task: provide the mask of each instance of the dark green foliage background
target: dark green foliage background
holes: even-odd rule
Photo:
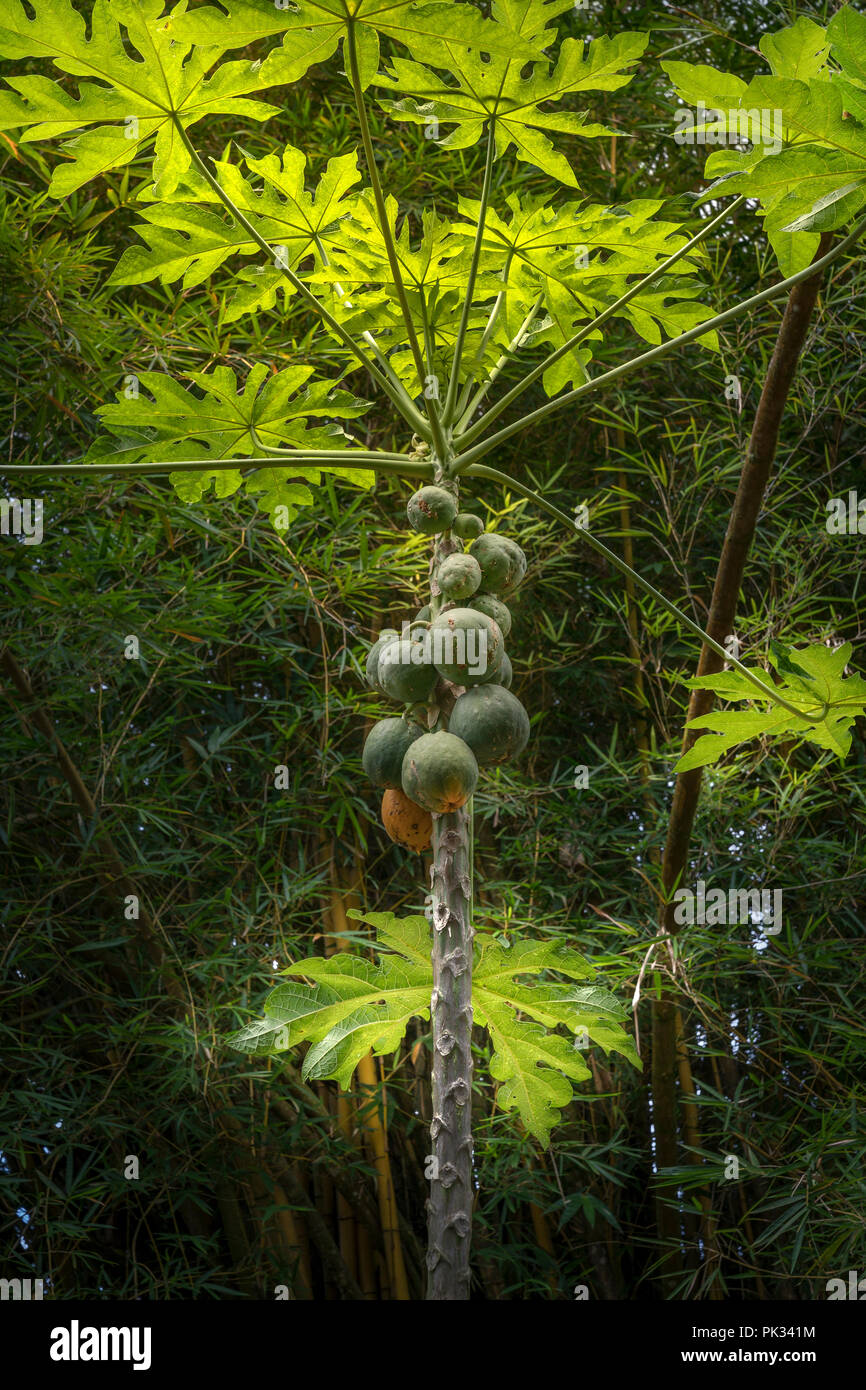
[[[299,1079],[225,1051],[222,1036],[259,1010],[275,971],[321,946],[330,846],[347,871],[362,859],[368,906],[419,909],[424,895],[418,861],[389,844],[359,766],[365,721],[380,711],[358,673],[372,632],[413,612],[424,585],[427,552],[405,532],[406,485],[387,480],[371,495],[326,485],[283,537],[245,501],[182,507],[165,481],[3,480],[4,494],[44,496],[46,540],[38,549],[0,538],[0,639],[27,669],[153,917],[189,1000],[180,1022],[140,940],[98,878],[99,848],[18,696],[4,686],[0,703],[3,1013],[0,1160],[4,1274],[49,1278],[55,1297],[264,1298],[292,1271],[273,1267],[244,1174],[252,1156],[264,1177],[296,1161],[318,1203],[327,1174],[351,1173],[372,1202],[372,1170],[350,1151]],[[806,749],[750,750],[705,778],[691,874],[723,888],[765,882],[785,890],[785,927],[764,949],[748,928],[688,928],[679,940],[677,968],[705,1162],[699,1174],[716,1213],[721,1263],[711,1268],[688,1232],[700,1199],[694,1164],[664,1178],[682,1214],[686,1271],[674,1295],[804,1299],[824,1296],[825,1279],[865,1267],[863,1158],[864,746],[861,728],[845,768]],[[531,569],[514,611],[515,690],[534,718],[527,755],[484,781],[476,800],[481,924],[509,935],[562,935],[613,970],[630,999],[656,929],[658,865],[696,648],[653,603],[639,599],[644,704],[637,702],[622,581],[562,530],[494,488],[470,504],[525,547]],[[297,308],[223,326],[219,283],[180,296],[155,288],[109,292],[104,285],[134,222],[124,177],[110,178],[57,206],[45,199],[48,148],[8,146],[0,154],[1,458],[15,462],[76,459],[98,428],[94,412],[133,371],[310,360],[310,323]],[[727,329],[720,357],[693,348],[506,447],[496,466],[540,483],[566,512],[592,501],[595,530],[621,547],[629,536],[640,571],[702,622],[781,304]],[[593,1079],[544,1156],[497,1107],[477,1039],[475,1297],[567,1299],[580,1282],[597,1298],[659,1298],[651,1100],[644,1077],[598,1054]],[[774,638],[863,642],[864,538],[826,535],[824,501],[866,484],[863,467],[866,270],[859,263],[832,267],[796,384],[740,607],[739,637],[750,657]],[[674,146],[664,81],[648,66],[604,111],[623,131],[612,170],[607,145],[571,151],[586,196],[614,200],[699,187],[702,152]],[[675,6],[607,5],[592,29],[654,25],[653,51],[748,71],[759,30],[791,19],[786,5],[702,4],[700,25]],[[424,1034],[421,1028],[387,1069],[388,1126],[411,1287],[420,1294],[424,1235]],[[235,136],[255,155],[285,139],[305,147],[313,164],[358,144],[335,62],[292,90],[283,118],[255,131],[210,130],[211,154]],[[381,119],[377,128],[388,187],[415,216],[446,190],[477,188],[478,154],[447,156]],[[712,247],[705,303],[720,311],[776,274],[755,220],[741,215],[736,232]],[[611,365],[637,348],[620,325],[604,349]],[[652,968],[637,1013],[641,1049],[647,1049]],[[392,422],[379,410],[361,422],[387,448]],[[549,190],[525,167],[499,189]],[[646,792],[637,740],[642,722],[652,743]],[[742,414],[723,394],[729,372],[743,381]],[[228,1139],[218,1117],[231,1109],[243,1137]],[[725,1155],[740,1157],[741,1182],[725,1182]],[[274,791],[273,768],[290,767],[291,791]],[[141,662],[123,659],[128,633],[141,638]],[[140,1181],[123,1178],[125,1155],[140,1156]],[[315,1297],[333,1293],[314,1260]],[[577,766],[589,767],[589,789],[574,789]],[[554,1256],[537,1240],[545,1217]]]

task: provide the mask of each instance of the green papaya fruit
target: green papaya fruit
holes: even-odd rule
[[[374,786],[381,788],[400,788],[402,784],[402,766],[405,753],[413,742],[423,735],[421,729],[400,717],[383,719],[374,725],[365,742],[362,758],[363,770]]]
[[[484,524],[480,517],[470,513],[459,512],[452,525],[452,531],[459,538],[465,540],[474,540],[484,532]]]
[[[414,530],[428,536],[436,535],[449,528],[457,515],[457,503],[453,494],[440,486],[428,485],[416,491],[410,499],[407,506],[408,519]]]
[[[513,591],[522,580],[526,571],[526,558],[521,548],[507,538],[488,532],[474,540],[469,552],[479,563],[482,573],[482,587],[484,591],[499,595],[505,595]]]
[[[481,584],[481,571],[478,562],[470,555],[463,553],[455,553],[445,557],[436,570],[436,579],[443,594],[450,600],[463,600],[474,594]]]
[[[528,715],[519,700],[500,684],[484,684],[468,690],[456,700],[449,721],[449,731],[461,738],[471,750],[480,766],[494,765],[507,761],[522,752],[529,740],[530,726]]]
[[[454,811],[465,804],[474,791],[478,780],[478,766],[475,757],[465,742],[449,732],[439,732],[423,735],[412,743],[405,754],[402,769],[402,791],[416,804],[438,814]]]
[[[499,599],[495,595],[484,592],[476,592],[472,596],[468,606],[484,613],[495,621],[503,634],[503,638],[507,639],[512,628],[512,617],[509,608]]]
[[[386,695],[402,704],[411,704],[428,701],[437,681],[437,672],[429,660],[423,643],[409,638],[399,638],[385,644],[379,655],[377,669],[379,685]]]
[[[504,639],[496,622],[485,614],[472,608],[455,607],[441,613],[432,622],[425,639],[434,665],[440,676],[452,683],[468,687],[483,683],[500,666],[504,649]]]

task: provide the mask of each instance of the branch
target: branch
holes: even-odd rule
[[[791,293],[782,319],[753,422],[749,443],[727,527],[707,617],[707,629],[720,635],[733,633],[743,578],[776,455],[782,419],[805,344],[821,284],[820,274],[814,274]],[[702,766],[677,773],[662,864],[662,884],[665,902],[660,924],[672,934],[677,929],[668,895],[684,870],[703,774]],[[714,708],[715,692],[698,688],[691,692],[686,722],[683,752],[692,746],[699,734],[688,725]],[[699,678],[722,669],[712,652],[702,650],[696,673]],[[822,254],[832,239],[831,233],[823,234],[815,266],[821,265]]]
[[[497,295],[488,317],[480,342],[473,359],[472,365],[468,372],[466,381],[458,399],[455,412],[458,422],[458,427],[462,424],[475,381],[475,374],[479,365],[483,365],[483,357],[505,299],[505,292],[503,288]],[[502,274],[503,281],[507,279],[514,253],[510,248]]]

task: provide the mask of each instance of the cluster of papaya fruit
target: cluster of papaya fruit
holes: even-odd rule
[[[381,818],[392,839],[419,852],[430,847],[433,815],[455,811],[469,800],[476,788],[480,768],[499,764],[520,754],[529,739],[529,716],[511,691],[512,667],[504,646],[513,621],[506,602],[526,575],[525,553],[510,539],[485,531],[481,519],[471,513],[459,513],[455,496],[446,488],[430,484],[418,490],[408,502],[408,519],[417,533],[438,538],[431,580],[431,600],[399,634],[395,629],[384,629],[369,651],[365,675],[370,688],[405,706],[401,716],[380,720],[369,733],[363,751],[363,769],[375,786],[384,789]]]

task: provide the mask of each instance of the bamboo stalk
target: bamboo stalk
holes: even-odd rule
[[[546,1215],[535,1202],[528,1203],[536,1243],[550,1258],[552,1263],[556,1264],[556,1255]],[[554,1295],[558,1293],[558,1281],[555,1273],[552,1269],[547,1277],[547,1282]]]
[[[358,1279],[365,1297],[367,1296],[361,1274],[359,1259],[359,1235],[352,1206],[342,1192],[336,1191],[336,1202],[338,1238],[340,1250],[344,1261],[354,1278]],[[352,1143],[352,1124],[351,1107],[349,1097],[339,1093],[336,1098],[336,1113],[338,1129],[348,1142]]]
[[[336,1197],[333,1182],[327,1169],[317,1164],[312,1170],[313,1186],[316,1208],[320,1212],[328,1231],[338,1233],[336,1226]],[[326,1109],[331,1110],[330,1097],[326,1083],[317,1081],[316,1088],[320,1099]],[[326,1300],[334,1301],[337,1291],[336,1287],[329,1279],[326,1284],[325,1293]],[[355,1273],[351,1271],[353,1279]]]
[[[400,1225],[385,1120],[385,1086],[377,1072],[375,1060],[370,1052],[359,1064],[357,1075],[361,1085],[370,1095],[370,1103],[362,1112],[362,1125],[365,1138],[369,1144],[377,1176],[377,1184],[391,1297],[399,1301],[409,1301],[410,1297],[400,1234]]]
[[[340,1251],[344,1262],[354,1278],[358,1279],[363,1297],[367,1299],[375,1297],[375,1283],[372,1254],[368,1234],[358,1229],[352,1205],[343,1192],[336,1190],[337,1231]],[[338,1090],[335,1100],[337,1127],[347,1143],[355,1147],[354,1117],[351,1099],[344,1091]],[[346,945],[326,931],[324,943],[326,955],[331,955]],[[333,845],[324,831],[319,831],[319,848],[327,846],[331,875],[334,871],[334,858]],[[328,1094],[321,1085],[316,1090],[324,1109],[332,1110]],[[363,1241],[363,1256],[360,1246]],[[329,910],[325,914],[329,919]]]
[[[392,1297],[399,1301],[410,1301],[410,1297],[400,1234],[400,1225],[384,1119],[384,1086],[380,1081],[372,1053],[368,1053],[359,1063],[356,1072],[358,1082],[368,1097],[360,1116],[363,1139],[367,1144],[377,1177],[377,1195],[384,1239],[388,1281]],[[349,928],[345,904],[357,906],[357,893],[343,886],[332,848],[331,859],[332,886],[330,895],[331,931],[344,932]],[[336,949],[351,949],[344,937],[336,937]]]
[[[312,1301],[313,1291],[309,1244],[304,1230],[295,1219],[295,1214],[290,1208],[283,1188],[277,1183],[266,1183],[260,1171],[255,1168],[248,1150],[244,1146],[241,1132],[232,1130],[232,1138],[242,1146],[246,1174],[255,1204],[258,1210],[263,1242],[268,1246],[273,1256],[278,1276],[289,1275],[291,1292],[298,1301]],[[262,1213],[270,1203],[280,1208],[266,1219]]]
[[[369,1230],[364,1226],[360,1226],[357,1233],[358,1239],[358,1251],[359,1281],[364,1299],[371,1301],[378,1301],[378,1290],[375,1253]]]
[[[224,1178],[217,1186],[216,1199],[231,1258],[239,1286],[248,1298],[254,1299],[259,1295],[252,1269],[251,1252],[235,1185]]]
[[[399,1225],[384,1115],[385,1089],[380,1079],[372,1053],[368,1053],[359,1063],[356,1072],[359,1084],[367,1094],[367,1100],[359,1112],[363,1136],[368,1146],[377,1176],[377,1191],[384,1239],[388,1278],[392,1299],[408,1302],[410,1298],[400,1238]]]
[[[274,1200],[281,1208],[276,1214],[276,1219],[284,1245],[295,1258],[296,1264],[294,1283],[295,1288],[305,1285],[308,1272],[308,1259],[304,1262],[304,1252],[294,1213],[288,1205],[288,1200],[280,1184],[275,1184],[273,1191]],[[304,1293],[298,1293],[296,1297],[305,1298]],[[306,1294],[307,1299],[312,1295]]]

